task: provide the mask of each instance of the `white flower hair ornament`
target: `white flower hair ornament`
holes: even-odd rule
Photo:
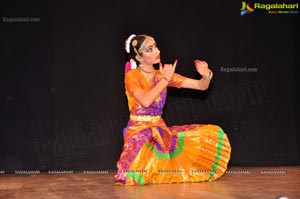
[[[129,36],[125,43],[125,49],[127,53],[130,53],[130,46],[131,40],[137,35],[133,34]]]
[[[131,61],[127,61],[125,65],[125,73],[126,73],[131,70],[134,69],[138,68],[137,67],[137,64],[135,60],[131,59],[129,60]]]
[[[137,64],[135,60],[134,59],[130,59],[131,67],[131,69],[136,69],[137,68]]]
[[[131,70],[134,69],[138,68],[137,67],[137,64],[135,60],[134,59],[130,59],[130,61],[127,61],[125,67],[125,73],[126,73]],[[131,40],[137,35],[133,34],[129,36],[125,43],[125,49],[128,54],[130,53],[130,46]]]

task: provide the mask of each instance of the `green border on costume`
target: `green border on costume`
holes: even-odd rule
[[[128,173],[127,172],[126,177],[130,177],[134,179],[138,182],[139,185],[143,185],[145,182],[145,181],[142,176],[141,176],[137,173]]]
[[[212,171],[210,173],[210,178],[208,179],[210,182],[213,176],[216,172],[216,168],[218,167],[220,156],[221,158],[221,152],[223,144],[223,139],[225,135],[224,131],[219,126],[218,137],[218,141],[217,150],[215,158],[215,161],[213,165],[212,166]]]
[[[153,145],[147,142],[145,144],[147,148],[148,148],[152,147],[151,149],[157,158],[158,159],[169,159],[174,158],[182,152],[184,143],[184,133],[182,132],[178,132],[178,144],[177,149],[170,153],[162,153],[158,151],[155,147],[153,147]]]

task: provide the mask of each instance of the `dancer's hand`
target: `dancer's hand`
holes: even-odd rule
[[[164,67],[161,62],[159,65],[159,68],[162,75],[166,78],[167,78],[168,82],[170,80],[175,71],[177,63],[177,60],[175,60],[174,64],[164,64]]]
[[[198,60],[193,61],[195,62],[195,66],[198,73],[202,76],[209,77],[211,72],[210,71],[208,67],[208,66],[207,62]]]

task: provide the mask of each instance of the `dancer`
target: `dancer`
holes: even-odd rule
[[[117,185],[138,185],[183,182],[201,182],[214,180],[222,176],[225,172],[230,158],[231,148],[227,136],[219,126],[208,124],[190,124],[184,125],[167,127],[162,117],[163,108],[166,101],[167,93],[167,87],[186,88],[200,90],[206,90],[209,86],[213,74],[205,61],[195,60],[195,66],[197,71],[203,77],[199,80],[185,77],[175,72],[177,61],[176,59],[173,64],[162,64],[160,58],[160,52],[155,41],[151,36],[145,35],[131,35],[125,42],[126,51],[129,55],[129,60],[126,65],[124,81],[130,114],[129,122],[123,132],[124,140],[123,150],[117,165],[118,170],[115,176],[115,181]],[[153,65],[159,63],[159,70],[155,70]]]

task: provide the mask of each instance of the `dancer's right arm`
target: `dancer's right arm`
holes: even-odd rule
[[[148,91],[147,92],[142,89],[137,89],[132,92],[133,95],[137,100],[143,107],[149,107],[160,94],[167,86],[169,82],[169,81],[174,73],[177,63],[177,59],[172,66],[172,64],[165,64],[163,68],[161,63],[160,66],[160,71],[163,76],[163,77],[159,82],[158,84]]]

